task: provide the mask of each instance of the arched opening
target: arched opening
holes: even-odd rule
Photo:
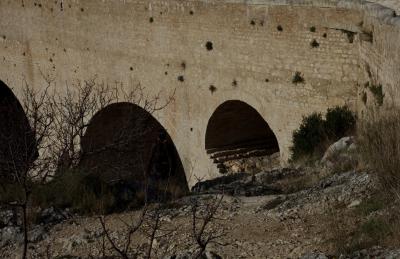
[[[214,112],[211,117],[207,126],[205,145],[207,152],[217,165],[221,173],[227,173],[227,162],[235,160],[244,159],[254,157],[264,157],[273,155],[278,156],[275,160],[279,160],[279,145],[276,137],[266,121],[262,117],[254,108],[244,102],[236,100],[229,100],[220,105]]]
[[[170,136],[158,121],[148,112],[135,104],[127,103],[116,103],[108,106],[97,113],[91,120],[81,143],[82,153],[82,159],[80,165],[85,171],[99,175],[101,179],[109,184],[116,184],[129,191],[133,196],[145,192],[149,199],[160,198],[161,192],[164,198],[180,196],[188,190],[185,174],[179,156]]]
[[[31,163],[37,158],[37,151],[35,145],[35,138],[25,113],[20,103],[9,87],[4,82],[0,81],[0,181],[14,180],[17,175],[27,171]]]

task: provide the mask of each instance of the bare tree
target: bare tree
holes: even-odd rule
[[[202,205],[200,204],[198,199],[194,197],[191,201],[192,213],[192,236],[196,244],[197,248],[193,258],[201,258],[206,251],[208,245],[211,243],[221,244],[217,240],[223,236],[224,236],[224,233],[219,233],[211,229],[211,227],[215,220],[218,220],[217,213],[221,205],[224,196],[222,194],[219,198],[218,196],[212,197]]]
[[[5,176],[9,185],[8,188],[17,188],[18,194],[13,197],[7,197],[2,202],[21,210],[24,239],[22,258],[26,258],[29,239],[28,238],[28,208],[33,188],[34,182],[43,182],[48,174],[48,170],[52,166],[53,158],[49,156],[47,150],[50,144],[51,133],[54,120],[54,111],[49,97],[49,87],[46,87],[42,90],[35,90],[25,84],[23,91],[23,98],[22,106],[27,118],[29,126],[25,126],[21,119],[16,118],[12,118],[10,127],[11,134],[2,134],[0,137],[0,144],[8,146],[8,152],[0,157],[0,165],[9,173]],[[4,186],[3,190],[6,191]]]
[[[24,82],[21,109],[26,115],[21,119],[12,118],[8,120],[10,124],[11,133],[0,132],[0,144],[8,147],[0,150],[0,176],[8,181],[0,181],[0,193],[7,193],[11,187],[18,189],[18,193],[10,197],[0,196],[0,203],[15,207],[20,209],[22,218],[22,227],[24,234],[24,241],[22,258],[26,258],[29,240],[28,233],[28,209],[34,185],[45,184],[58,170],[74,168],[79,165],[82,155],[80,143],[88,127],[91,119],[97,112],[112,103],[123,101],[130,102],[143,107],[147,111],[152,114],[165,108],[173,99],[173,95],[169,96],[163,101],[161,92],[154,95],[145,95],[145,89],[139,82],[126,91],[121,83],[112,86],[96,83],[96,78],[71,86],[67,86],[63,92],[56,92],[53,78],[43,76],[47,85],[41,89],[35,88]],[[120,139],[121,142],[127,141],[126,135],[137,137],[138,132],[126,129]],[[130,228],[131,236],[136,228]],[[21,123],[26,119],[28,123]]]

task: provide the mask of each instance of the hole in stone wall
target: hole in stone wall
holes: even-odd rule
[[[348,39],[349,43],[353,43],[354,41],[354,39],[356,32],[351,31],[342,29],[340,31],[345,34],[346,34],[346,35]]]
[[[177,80],[178,78],[178,81],[183,82],[184,82],[184,77],[185,76],[182,75],[178,76]]]
[[[283,31],[283,27],[280,25],[278,25],[277,28],[278,31],[282,32]]]
[[[207,41],[205,47],[206,45],[206,49],[209,51],[213,50],[213,43],[211,41]]]
[[[195,13],[191,10],[190,12],[189,10],[189,14],[192,15]]]
[[[186,68],[186,63],[183,61],[181,64],[181,67],[184,71]]]
[[[150,17],[149,20],[150,23],[153,23],[154,22],[154,18],[152,17]]]
[[[207,126],[205,144],[206,151],[217,165],[221,173],[224,173],[224,166],[219,166],[228,161],[251,157],[270,155],[279,152],[279,145],[276,137],[266,121],[262,117],[254,108],[244,102],[237,100],[231,100],[223,103],[216,109],[210,118]]]
[[[81,145],[82,151],[82,159],[79,166],[86,172],[98,174],[105,182],[114,184],[120,182],[127,183],[131,191],[136,192],[143,189],[146,180],[149,185],[149,195],[153,195],[168,185],[168,192],[172,195],[177,192],[187,192],[187,186],[186,179],[182,164],[174,144],[171,138],[163,127],[150,113],[138,106],[130,103],[116,103],[108,106],[101,110],[91,119],[85,135],[82,139]]]
[[[251,20],[250,24],[254,26],[256,24],[254,20]]]
[[[321,36],[323,36],[323,38],[327,38],[327,33],[325,33]]]
[[[310,32],[316,32],[316,27],[312,26],[311,28],[310,26]]]

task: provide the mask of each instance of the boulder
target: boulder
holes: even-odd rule
[[[344,171],[354,168],[358,163],[358,158],[355,151],[357,147],[355,142],[355,138],[351,136],[347,137],[344,137],[339,140],[331,145],[326,151],[324,155],[321,160],[321,164],[327,168],[331,170]]]
[[[17,243],[22,242],[23,238],[22,233],[19,227],[9,226],[10,227],[6,227],[0,230],[0,248],[11,243]]]

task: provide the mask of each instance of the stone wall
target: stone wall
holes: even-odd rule
[[[303,116],[315,111],[325,111],[327,107],[346,104],[353,109],[360,107],[359,88],[366,80],[365,63],[369,64],[377,78],[394,89],[398,80],[399,59],[398,42],[400,34],[396,25],[382,23],[380,16],[374,16],[374,8],[359,1],[320,0],[316,1],[272,0],[233,1],[177,0],[72,0],[12,1],[0,1],[0,77],[18,95],[24,80],[36,87],[44,87],[46,77],[61,89],[67,84],[71,86],[80,81],[95,78],[99,84],[121,84],[127,88],[140,83],[150,95],[161,91],[167,96],[175,91],[175,102],[155,115],[173,139],[184,166],[189,184],[193,185],[197,178],[203,179],[216,177],[217,170],[205,150],[205,139],[208,120],[218,106],[228,100],[240,100],[250,105],[260,113],[278,138],[282,162],[286,161],[290,155],[291,135]],[[374,27],[374,40],[372,44],[360,40],[361,28]],[[293,78],[297,71],[304,82],[293,83]]]

